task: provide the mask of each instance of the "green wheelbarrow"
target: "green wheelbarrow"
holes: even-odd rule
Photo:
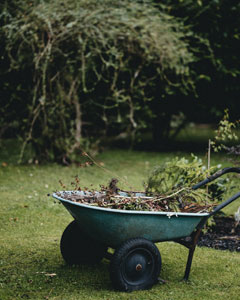
[[[168,241],[174,241],[188,248],[189,252],[185,272],[184,279],[188,281],[194,253],[198,239],[203,228],[208,219],[233,201],[240,197],[240,192],[219,205],[210,213],[189,213],[136,211],[104,208],[95,206],[91,206],[71,201],[64,199],[64,194],[79,193],[81,197],[91,192],[62,191],[51,195],[60,201],[75,219],[67,226],[62,235],[60,245],[61,253],[65,261],[70,265],[85,264],[93,264],[101,261],[104,257],[110,260],[110,279],[115,289],[122,291],[130,291],[147,289],[157,283],[161,268],[161,254],[154,243]],[[212,181],[226,173],[233,172],[240,173],[240,168],[225,168],[192,187],[196,189]],[[125,192],[119,192],[120,195],[127,196]],[[142,193],[136,193],[136,196],[142,196]],[[113,248],[113,254],[107,251]]]

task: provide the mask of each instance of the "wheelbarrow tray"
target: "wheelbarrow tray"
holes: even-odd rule
[[[209,213],[192,213],[170,212],[143,211],[131,210],[114,209],[88,205],[64,199],[64,194],[69,194],[74,193],[74,195],[78,194],[83,197],[86,193],[82,191],[77,192],[65,191],[64,192],[53,193],[53,197],[61,201],[61,202],[77,222],[85,233],[93,239],[109,247],[116,248],[128,239],[138,237],[145,238],[155,243],[157,242],[174,240],[190,236],[191,234],[202,220],[209,217]],[[119,195],[126,197],[128,193],[120,192]],[[136,193],[137,197],[145,195],[142,193]]]
[[[114,209],[84,204],[66,199],[66,194],[70,199],[71,194],[78,195],[83,199],[85,195],[103,196],[99,191],[93,193],[85,191],[63,191],[52,194],[52,196],[60,201],[66,208],[75,220],[70,223],[66,228],[63,233],[60,244],[61,253],[65,261],[69,264],[79,264],[87,262],[89,263],[99,261],[104,257],[110,260],[110,277],[114,287],[119,290],[124,291],[130,291],[149,288],[156,283],[161,267],[161,258],[159,250],[154,243],[168,241],[174,241],[188,248],[189,250],[184,276],[184,280],[188,280],[191,268],[194,253],[198,239],[207,220],[209,218],[240,197],[240,191],[217,206],[210,213],[192,213],[170,212],[143,211]],[[210,176],[192,187],[195,190],[223,175],[231,172],[236,173],[240,173],[240,168],[230,167],[221,170]],[[139,193],[135,192],[133,196],[140,197],[146,197],[145,193]],[[129,193],[119,192],[119,196],[127,197]],[[109,247],[115,249],[114,253],[107,252]]]

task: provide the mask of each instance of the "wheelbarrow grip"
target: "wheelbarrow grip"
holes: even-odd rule
[[[236,167],[229,167],[218,171],[204,180],[193,186],[192,189],[195,190],[208,183],[223,175],[227,173],[233,172],[234,173],[240,173],[240,168]]]
[[[223,202],[214,208],[212,212],[209,214],[209,218],[210,217],[215,214],[222,209],[235,200],[240,197],[240,192],[236,193],[235,195],[228,199]]]

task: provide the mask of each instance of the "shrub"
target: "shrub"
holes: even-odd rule
[[[121,1],[73,0],[55,0],[47,1],[33,2],[16,11],[12,12],[7,4],[1,15],[4,25],[1,31],[6,47],[5,58],[8,62],[11,74],[18,75],[19,80],[16,84],[25,96],[20,102],[25,108],[22,119],[18,116],[24,141],[20,160],[22,157],[26,144],[30,143],[34,146],[38,159],[47,159],[67,162],[76,159],[76,155],[91,137],[110,135],[116,135],[122,132],[133,134],[138,130],[145,127],[155,114],[148,104],[152,101],[159,101],[168,94],[173,94],[177,90],[186,91],[192,87],[191,76],[189,66],[194,60],[187,41],[191,32],[185,30],[180,21],[170,16],[148,1],[137,2],[128,0]],[[16,90],[13,96],[15,105],[19,98],[19,94]]]
[[[197,157],[193,155],[192,158],[192,162],[184,158],[184,157],[180,159],[177,157],[156,167],[149,176],[146,183],[146,193],[153,193],[164,194],[172,192],[179,190],[182,188],[187,188],[187,194],[190,191],[192,186],[203,180],[208,176],[216,172],[221,166],[213,166],[208,170],[203,164],[202,160]],[[203,188],[196,190],[194,196],[198,201],[203,203],[207,200],[206,197],[210,196],[211,199],[215,201],[221,201],[223,193],[227,190],[227,184],[229,180],[226,178],[219,178],[214,181],[208,184],[208,195],[207,195],[205,185]]]

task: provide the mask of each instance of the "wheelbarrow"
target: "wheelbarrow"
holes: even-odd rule
[[[113,209],[87,205],[71,201],[64,199],[64,193],[73,193],[72,191],[53,193],[52,196],[60,201],[67,209],[74,219],[66,228],[61,236],[60,248],[63,258],[69,265],[84,264],[93,264],[101,261],[104,257],[110,260],[110,278],[114,288],[121,291],[131,291],[151,288],[158,280],[161,268],[161,255],[155,244],[156,242],[173,241],[183,245],[189,249],[189,253],[185,270],[184,280],[188,280],[192,263],[194,253],[199,236],[207,220],[233,201],[240,197],[240,191],[230,198],[214,208],[212,212],[208,213],[155,212],[149,211],[140,211]],[[225,168],[210,176],[192,187],[195,190],[223,175],[230,172],[240,173],[240,168]],[[82,196],[91,192],[73,192],[78,193]],[[140,193],[136,193],[137,198],[145,194]],[[119,191],[119,195],[126,196],[127,194]],[[113,254],[107,250],[112,249]]]

